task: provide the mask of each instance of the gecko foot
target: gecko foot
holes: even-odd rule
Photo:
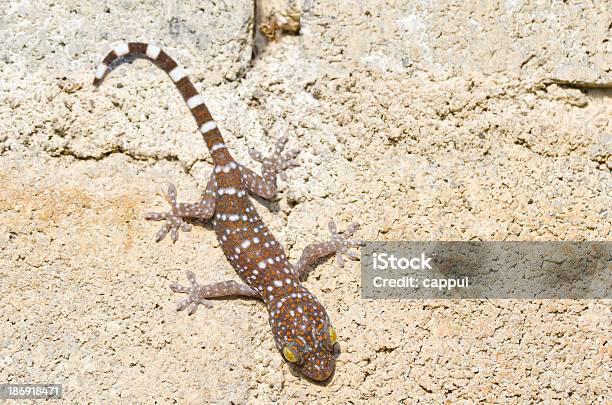
[[[284,148],[288,141],[288,136],[282,136],[276,142],[273,153],[268,157],[264,157],[263,154],[253,149],[249,149],[249,154],[254,160],[263,164],[263,171],[267,172],[273,176],[279,175],[282,180],[286,180],[286,170],[299,166],[299,163],[295,159],[300,151],[295,149],[290,150],[283,154]]]
[[[165,220],[165,222],[156,234],[155,241],[159,242],[164,239],[166,235],[170,232],[172,241],[175,242],[178,240],[178,229],[188,233],[191,229],[191,225],[187,224],[183,219],[184,214],[182,204],[177,204],[177,192],[176,188],[173,184],[169,184],[167,193],[163,193],[165,198],[171,206],[171,210],[164,213],[150,212],[145,215],[145,220],[158,221]]]
[[[352,260],[359,260],[360,257],[358,253],[352,250],[349,250],[349,247],[365,246],[365,242],[358,240],[349,240],[348,238],[354,234],[354,233],[360,226],[356,223],[352,223],[348,225],[344,233],[340,234],[337,230],[336,225],[333,220],[328,223],[328,228],[331,234],[331,238],[330,242],[334,247],[337,262],[340,267],[344,267],[345,264],[343,255],[345,255]]]
[[[171,284],[170,289],[176,293],[187,293],[188,295],[177,303],[177,311],[181,311],[188,308],[187,315],[193,315],[196,311],[199,304],[202,304],[208,308],[212,308],[212,303],[206,300],[200,298],[201,294],[200,294],[202,287],[196,280],[194,273],[190,271],[186,271],[186,276],[191,285],[190,287],[185,287],[176,283]]]
[[[354,251],[348,249],[351,247],[365,246],[365,242],[358,240],[351,240],[347,239],[359,228],[356,223],[349,224],[345,232],[339,233],[333,220],[328,225],[331,235],[331,239],[326,242],[317,243],[313,243],[305,247],[299,260],[294,266],[294,270],[298,277],[303,280],[307,273],[309,267],[313,265],[317,260],[335,253],[337,262],[340,267],[345,267],[344,255],[353,260],[357,260],[361,257]]]

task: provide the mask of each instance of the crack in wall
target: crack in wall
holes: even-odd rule
[[[115,155],[122,155],[134,161],[147,162],[151,161],[156,162],[164,161],[168,162],[179,163],[180,166],[185,174],[191,174],[193,167],[196,163],[206,161],[205,159],[195,159],[193,162],[187,163],[181,161],[178,156],[174,155],[150,156],[139,155],[131,152],[120,147],[116,147],[110,150],[94,156],[85,156],[78,154],[71,150],[64,150],[48,153],[52,158],[61,157],[71,157],[78,161],[91,161],[100,162]]]
[[[572,88],[582,90],[592,90],[596,89],[607,90],[612,90],[612,82],[593,82],[575,81],[571,81],[560,79],[547,79],[542,82],[542,84],[547,85],[552,84],[556,84],[563,88]],[[612,93],[608,94],[605,96],[612,96]]]
[[[301,3],[297,0],[253,0],[253,16],[254,22],[252,36],[252,52],[251,63],[253,64],[264,51],[269,43],[277,40],[284,35],[299,35],[301,27]]]

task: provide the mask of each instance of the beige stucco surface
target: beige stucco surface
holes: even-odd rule
[[[158,43],[184,66],[204,96],[236,159],[258,170],[247,154],[249,146],[265,150],[283,133],[301,152],[301,163],[280,186],[279,202],[255,205],[294,261],[308,243],[326,238],[328,219],[363,224],[356,236],[368,240],[611,240],[612,58],[609,3],[585,6],[509,1],[469,7],[459,2],[341,2],[305,0],[297,5],[301,18],[300,36],[281,36],[252,61],[254,6],[248,1],[182,2],[0,2],[0,279],[0,382],[62,382],[68,402],[158,403],[366,403],[605,403],[611,399],[611,301],[525,301],[521,300],[377,301],[360,299],[360,268],[355,261],[340,270],[332,259],[321,262],[305,283],[326,307],[338,331],[342,351],[332,382],[317,386],[292,372],[274,347],[263,304],[253,300],[219,301],[189,317],[174,310],[177,297],[167,287],[191,269],[203,283],[236,278],[209,226],[197,227],[174,244],[152,240],[159,224],[144,222],[143,213],[167,208],[158,192],[169,182],[176,183],[181,201],[195,201],[206,184],[212,163],[204,143],[169,78],[142,59],[117,68],[97,92],[90,85],[97,63],[113,45],[130,39]]]

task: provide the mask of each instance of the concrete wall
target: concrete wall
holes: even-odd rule
[[[573,6],[560,2],[426,2],[406,1],[341,2],[305,0],[290,5],[300,18],[300,35],[279,35],[252,60],[256,9],[249,1],[168,2],[1,2],[0,74],[0,381],[62,383],[70,402],[283,402],[292,403],[487,402],[558,402],[601,403],[610,396],[610,302],[596,301],[364,301],[360,297],[358,262],[338,270],[333,260],[323,261],[305,283],[324,304],[337,329],[342,349],[335,377],[327,387],[313,384],[292,373],[275,349],[263,304],[247,300],[220,301],[190,317],[174,312],[176,298],[167,285],[184,282],[184,272],[192,269],[203,283],[235,278],[209,226],[198,227],[175,243],[152,241],[158,225],[143,221],[145,211],[167,209],[157,192],[169,181],[176,183],[181,201],[194,201],[206,185],[212,162],[184,104],[166,76],[144,60],[116,68],[97,92],[90,85],[97,64],[113,44],[132,39],[160,44],[184,66],[202,92],[236,159],[255,169],[247,147],[266,150],[280,134],[289,134],[291,147],[300,147],[302,164],[280,186],[280,201],[256,207],[294,261],[308,243],[326,238],[327,221],[362,223],[358,238],[373,240],[577,240],[610,238],[612,84],[609,4]]]

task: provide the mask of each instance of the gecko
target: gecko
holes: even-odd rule
[[[286,171],[300,165],[296,160],[299,150],[285,151],[288,136],[281,136],[277,141],[271,155],[267,156],[253,149],[249,149],[250,156],[262,165],[261,175],[238,163],[229,152],[219,129],[204,101],[184,70],[163,50],[152,44],[132,42],[121,44],[113,48],[97,67],[93,84],[98,89],[108,73],[125,60],[139,58],[147,59],[166,73],[173,82],[187,105],[207,146],[213,160],[213,168],[205,190],[196,203],[178,203],[176,186],[169,184],[165,197],[170,206],[170,211],[146,213],[145,220],[164,221],[155,238],[158,243],[170,232],[172,242],[178,241],[179,231],[189,232],[191,228],[190,219],[210,220],[224,255],[243,283],[232,280],[203,285],[197,282],[193,272],[187,270],[188,287],[173,282],[169,288],[174,292],[188,295],[177,304],[177,311],[186,310],[191,316],[200,305],[211,308],[210,298],[249,297],[263,300],[268,312],[268,319],[276,347],[285,360],[304,375],[316,381],[327,381],[335,370],[339,347],[337,334],[324,307],[311,292],[301,284],[308,270],[320,259],[335,254],[339,266],[344,267],[344,256],[357,261],[359,256],[351,247],[364,246],[362,241],[349,239],[358,228],[356,223],[349,224],[344,232],[338,232],[333,219],[328,226],[331,236],[329,241],[307,245],[297,263],[291,264],[283,248],[264,223],[248,197],[252,195],[273,201],[277,194],[277,176],[286,181]]]

